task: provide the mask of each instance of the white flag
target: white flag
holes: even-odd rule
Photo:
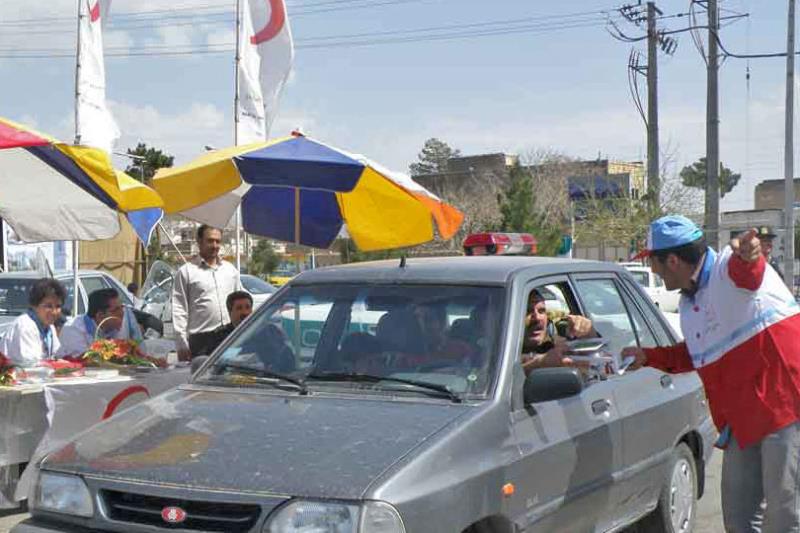
[[[282,90],[291,70],[294,53],[292,37],[284,0],[243,0],[240,36],[240,60],[237,74],[239,83],[238,130],[237,140],[240,145],[265,140],[276,115],[279,101]]]
[[[76,130],[79,144],[97,147],[110,153],[116,140],[120,137],[120,132],[106,104],[105,86],[105,74],[102,31],[103,19],[107,17],[111,0],[80,0],[80,44],[78,52],[80,68],[78,74],[77,121]]]

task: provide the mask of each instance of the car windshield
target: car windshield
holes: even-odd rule
[[[30,290],[37,278],[6,278],[0,280],[0,315],[7,316],[16,316],[26,312],[29,306],[28,302]]]
[[[425,285],[337,285],[293,286],[278,299],[271,299],[216,356],[195,381],[236,386],[249,385],[297,388],[297,382],[302,383],[300,390],[346,389],[363,394],[409,394],[461,400],[485,396],[490,389],[496,365],[504,295],[503,288]]]
[[[249,275],[242,275],[241,280],[242,284],[246,291],[252,294],[271,294],[276,291],[275,287],[255,276]]]

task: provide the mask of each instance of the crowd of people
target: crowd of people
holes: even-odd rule
[[[46,359],[82,356],[96,339],[121,339],[139,342],[143,341],[143,327],[133,310],[125,306],[116,289],[108,288],[96,290],[88,295],[87,313],[67,319],[61,315],[68,294],[62,283],[52,278],[43,278],[34,282],[28,296],[28,309],[16,319],[0,340],[0,351],[17,366],[31,367]],[[219,257],[222,234],[220,230],[203,225],[197,231],[200,255],[182,266],[175,275],[172,298],[173,319],[179,359],[187,360],[194,356],[210,354],[253,310],[253,296],[243,290],[237,268]]]

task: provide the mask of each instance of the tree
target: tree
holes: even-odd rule
[[[459,150],[451,148],[447,143],[436,138],[430,138],[425,142],[421,151],[418,155],[418,162],[413,163],[409,166],[409,170],[412,176],[426,175],[430,174],[443,173],[447,171],[448,160],[461,155]]]
[[[706,157],[702,157],[691,165],[684,167],[680,172],[681,181],[685,186],[697,188],[705,190],[707,178]],[[735,187],[741,178],[741,174],[735,173],[720,162],[719,180],[720,194],[722,198]]]
[[[358,250],[352,240],[348,238],[341,238],[336,240],[336,246],[338,247],[342,263],[351,263],[392,259],[410,255],[407,247],[403,248],[384,250],[371,251],[367,252]]]
[[[271,241],[264,239],[260,239],[256,244],[252,251],[248,264],[248,273],[255,275],[260,276],[265,278],[277,269],[282,260],[281,256],[276,251]]]
[[[139,157],[136,159],[132,159],[125,171],[129,175],[138,180],[146,183],[150,182],[158,169],[172,167],[173,165],[174,157],[169,155],[162,151],[148,146],[144,143],[138,143],[135,149],[127,149],[127,154]]]
[[[534,178],[529,170],[516,163],[510,170],[508,183],[499,199],[501,216],[500,231],[530,233],[537,239],[539,255],[555,255],[561,243],[562,232],[560,223],[556,225],[550,221],[545,213],[536,209],[534,201]]]

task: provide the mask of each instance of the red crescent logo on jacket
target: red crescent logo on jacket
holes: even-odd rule
[[[94,6],[90,8],[90,18],[91,22],[96,22],[100,17],[100,0],[96,0]]]
[[[284,0],[263,0],[269,3],[270,9],[270,18],[266,25],[250,39],[252,44],[256,45],[274,38],[282,29],[286,20],[286,14]]]

